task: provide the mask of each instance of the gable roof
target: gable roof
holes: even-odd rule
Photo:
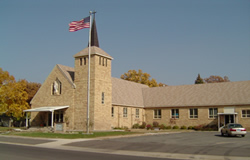
[[[62,72],[65,77],[74,88],[76,87],[74,83],[74,74],[75,76],[74,71],[75,73],[74,68],[66,66],[59,64],[56,65],[61,72]]]
[[[250,104],[250,81],[241,81],[239,82],[231,82],[217,83],[201,84],[189,85],[175,86],[157,87],[153,88],[143,89],[144,104],[146,108],[149,107],[174,107],[197,106],[206,106],[229,105],[241,105]]]
[[[116,78],[112,78],[112,104],[115,105],[129,106],[140,107],[144,107],[143,97],[142,90],[144,88],[150,88],[146,85],[145,85],[129,81],[121,79]]]
[[[110,55],[100,48],[96,46],[91,46],[90,54],[93,55],[99,55],[106,58],[113,59]],[[79,57],[88,56],[89,48],[88,46],[87,48],[86,48],[82,50],[73,56],[76,58]]]

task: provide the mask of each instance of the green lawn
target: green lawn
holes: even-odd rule
[[[125,132],[116,132],[112,131],[108,132],[94,132],[90,134],[85,134],[84,132],[68,133],[52,133],[34,132],[24,132],[26,131],[18,132],[13,131],[9,132],[6,132],[9,130],[5,130],[5,132],[2,132],[2,135],[10,135],[19,136],[32,137],[49,138],[59,138],[68,139],[85,138],[95,138],[100,137],[115,136],[128,135],[135,134],[139,134],[135,132],[129,132],[123,131]]]
[[[11,127],[0,127],[0,132],[12,131],[14,129],[25,129],[25,128]]]
[[[44,132],[40,132],[36,131],[30,132],[26,131],[25,132],[25,128],[14,128],[4,127],[0,127],[0,135],[9,135],[20,136],[31,137],[50,138],[57,138],[68,139],[87,138],[108,137],[109,136],[120,136],[136,134],[152,133],[171,132],[191,132],[194,130],[188,130],[172,129],[156,131],[152,130],[138,129],[133,129],[130,131],[118,131],[100,132],[93,132],[90,134],[86,134],[83,132],[65,133],[54,133],[48,132],[50,133]],[[16,131],[13,129],[23,129],[24,131]]]

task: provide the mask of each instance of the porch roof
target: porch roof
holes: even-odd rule
[[[58,110],[67,108],[70,106],[46,106],[42,107],[36,108],[25,110],[23,111],[26,112],[41,112],[48,111],[53,112],[51,111]]]

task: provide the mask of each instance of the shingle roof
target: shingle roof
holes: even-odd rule
[[[146,85],[141,84],[117,78],[112,78],[112,105],[118,105],[129,106],[150,108],[151,107],[174,107],[197,106],[206,106],[229,105],[241,105],[250,104],[250,81],[229,82],[219,83],[200,84],[190,85],[175,86],[157,87],[150,88]],[[57,66],[72,85],[75,87],[74,80],[74,68],[58,64]]]
[[[74,68],[66,66],[59,64],[57,64],[57,66],[59,69],[71,84],[75,87],[74,80],[74,71],[75,73]]]
[[[142,88],[148,88],[148,86],[146,85],[141,84],[121,79],[116,78],[112,78],[112,104],[115,105],[133,106],[138,107],[144,107],[143,100]]]
[[[93,55],[95,54],[98,55],[111,59],[113,59],[112,57],[103,50],[100,48],[95,46],[91,46],[91,50],[90,54]],[[79,52],[73,56],[76,58],[77,57],[88,56],[89,48],[90,47],[88,47],[84,49]]]
[[[239,105],[250,104],[250,81],[241,81],[237,82],[213,83],[205,84],[187,85],[177,86],[157,87],[153,88],[143,89],[144,105],[146,107],[173,107],[196,106],[202,106],[225,105]]]

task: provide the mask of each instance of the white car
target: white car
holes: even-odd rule
[[[224,135],[231,136],[236,135],[234,136],[238,135],[241,135],[243,138],[246,134],[247,133],[245,128],[240,124],[232,123],[230,123],[222,127],[221,131],[221,135],[224,136]]]

